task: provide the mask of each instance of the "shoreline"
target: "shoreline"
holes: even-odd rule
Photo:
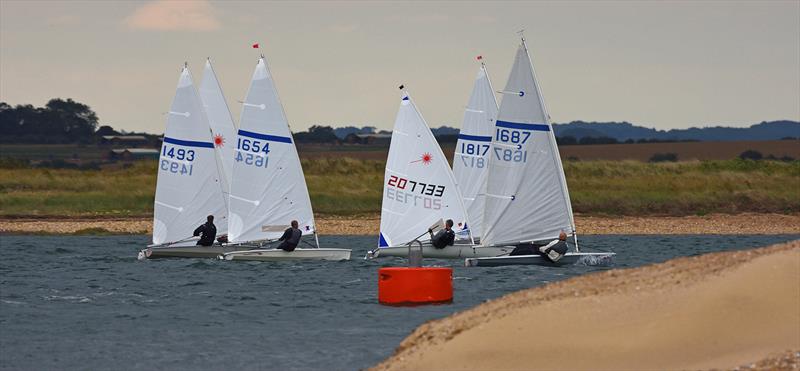
[[[800,363],[800,282],[800,239],[790,242],[762,248],[678,258],[654,265],[628,269],[617,269],[585,275],[509,294],[447,317],[422,324],[402,341],[394,354],[370,370],[461,369],[621,369],[796,369]]]
[[[579,235],[638,234],[727,234],[731,235],[744,234],[800,234],[800,214],[776,214],[745,213],[741,214],[711,214],[703,216],[605,216],[576,214],[575,221]],[[118,234],[152,234],[152,217],[58,217],[18,216],[20,217],[0,217],[0,234],[41,234],[64,235],[80,234],[87,235]],[[339,216],[329,216],[321,215],[316,217],[319,234],[340,235],[375,235],[379,234],[380,215]]]

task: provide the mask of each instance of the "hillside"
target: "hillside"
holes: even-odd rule
[[[724,127],[720,126],[682,129],[660,130],[638,126],[625,122],[593,122],[575,121],[565,124],[554,124],[554,130],[557,137],[571,136],[579,139],[583,137],[608,137],[623,141],[630,139],[636,140],[643,139],[674,140],[719,141],[742,141],[765,140],[777,140],[788,137],[800,138],[800,122],[783,120],[779,121],[762,122],[745,128]]]

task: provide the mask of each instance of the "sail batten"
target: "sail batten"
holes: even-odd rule
[[[485,227],[482,243],[486,245],[498,245],[555,238],[562,230],[574,236],[575,230],[572,211],[562,165],[551,124],[526,46],[523,39],[518,49],[504,92],[520,92],[516,94],[503,94],[492,139],[491,159],[487,184],[487,197],[484,217]]]
[[[207,215],[214,215],[218,226],[218,232],[223,233],[227,230],[227,209],[220,184],[223,179],[216,165],[216,156],[209,123],[188,69],[183,68],[169,113],[176,113],[167,115],[167,124],[160,155],[154,207],[153,244],[160,245],[181,241],[191,237],[194,229],[205,221]]]

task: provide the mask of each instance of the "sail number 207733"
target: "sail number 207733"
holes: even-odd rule
[[[174,174],[192,176],[193,162],[195,158],[195,151],[163,144],[160,162],[160,170],[170,172]]]
[[[388,178],[385,197],[389,200],[396,202],[403,203],[430,209],[439,210],[442,206],[441,198],[445,190],[445,186],[418,182],[393,175]]]
[[[501,143],[508,144],[517,147],[515,148],[502,148],[505,146],[495,146],[493,149],[497,160],[511,162],[527,162],[527,150],[522,150],[522,145],[526,143],[531,136],[531,132],[526,130],[521,130],[498,128],[496,130],[495,141]]]
[[[243,162],[245,165],[250,166],[267,168],[268,164],[269,142],[264,142],[256,140],[239,137],[237,141],[237,145],[235,157],[235,162]]]

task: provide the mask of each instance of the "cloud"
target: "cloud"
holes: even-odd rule
[[[211,31],[219,29],[221,25],[214,15],[214,9],[208,1],[202,0],[192,1],[170,0],[156,0],[148,3],[138,8],[123,21],[125,26],[131,29],[138,30],[165,31]]]

